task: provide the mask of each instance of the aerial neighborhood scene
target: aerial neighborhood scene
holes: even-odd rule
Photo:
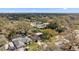
[[[0,13],[0,51],[79,51],[79,14],[77,13]]]

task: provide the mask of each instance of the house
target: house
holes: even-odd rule
[[[30,38],[27,36],[23,37],[18,37],[11,40],[13,41],[17,40],[23,42],[24,43],[28,43],[32,41],[31,38]]]
[[[8,47],[9,50],[14,50],[15,48],[14,44],[12,43],[14,42],[9,42]]]
[[[39,33],[41,32],[37,33],[36,33],[33,35],[31,37],[32,40],[38,42],[36,41],[42,40],[42,37],[43,33]]]
[[[36,27],[40,29],[45,28],[44,24],[37,24],[37,26]]]
[[[18,40],[14,40],[13,43],[15,47],[16,48],[20,48],[26,45],[22,42]]]
[[[24,48],[26,43],[28,43],[32,41],[28,36],[24,36],[26,37],[21,37],[13,38],[12,41],[7,44],[4,45],[5,50],[14,50],[21,51],[25,51],[27,49]]]
[[[30,43],[32,40],[27,36],[23,37],[19,37],[12,39],[12,41],[15,47],[18,48],[24,47],[26,43],[27,44]]]
[[[40,36],[44,34],[39,32],[34,34],[37,36]]]
[[[22,42],[27,43],[28,43],[32,41],[32,39],[27,36],[19,40]]]
[[[42,29],[42,28],[46,28],[49,24],[50,23],[45,23],[41,24],[37,24],[36,27]]]
[[[4,45],[4,49],[7,50],[15,50],[15,46],[14,46],[13,42],[9,42],[9,43]]]
[[[34,27],[42,29],[42,28],[46,28],[48,24],[49,26],[49,23],[43,23],[37,22],[33,22],[30,24]]]

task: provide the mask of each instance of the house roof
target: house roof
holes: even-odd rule
[[[40,32],[39,33],[35,33],[36,35],[40,35],[44,34]]]
[[[15,49],[15,47],[13,43],[14,42],[9,42],[8,46],[9,44],[9,49]]]
[[[13,41],[13,42],[16,48],[19,48],[24,46],[26,45],[22,42],[18,40],[17,40]]]
[[[18,37],[11,40],[13,41],[17,40],[22,42],[24,43],[27,43],[31,41],[31,39],[30,38],[26,36],[27,37]]]
[[[18,48],[25,46],[25,43],[27,43],[31,41],[31,39],[26,36],[27,37],[20,37],[12,39],[12,41],[17,49]]]
[[[32,38],[31,36],[32,40],[40,40],[42,39],[38,36],[32,36]]]
[[[25,37],[19,40],[22,42],[27,43],[31,41],[31,39],[30,38],[26,36],[27,37]]]

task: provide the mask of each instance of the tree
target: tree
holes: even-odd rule
[[[56,23],[50,23],[48,26],[48,28],[54,29],[58,28],[58,24]]]
[[[44,29],[40,31],[43,33],[43,38],[49,40],[50,38],[55,36],[56,34],[57,36],[57,32],[55,30],[49,29]]]

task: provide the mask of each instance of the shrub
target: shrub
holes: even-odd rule
[[[48,26],[48,28],[54,29],[58,28],[58,27],[57,23],[50,23]]]
[[[58,34],[57,33],[55,30],[49,29],[44,29],[40,31],[43,33],[43,38],[45,39],[49,39],[54,36]]]

